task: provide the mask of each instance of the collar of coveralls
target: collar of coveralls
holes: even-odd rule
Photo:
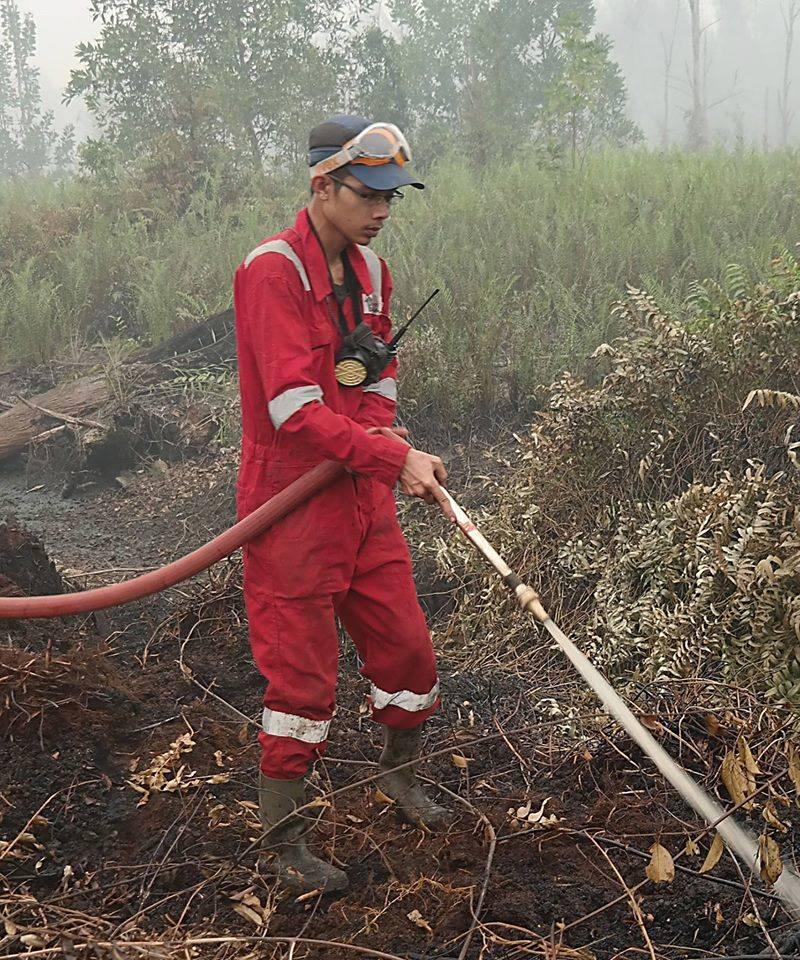
[[[293,228],[300,238],[302,248],[301,259],[305,265],[314,297],[318,302],[333,294],[327,261],[321,245],[314,233],[309,216],[308,209],[304,208],[298,214]],[[345,249],[359,285],[363,294],[370,295],[373,291],[369,271],[363,255],[357,244],[351,244]]]

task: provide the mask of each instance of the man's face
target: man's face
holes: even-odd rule
[[[323,205],[325,215],[336,229],[351,243],[368,245],[381,229],[390,214],[389,201],[393,191],[376,191],[369,188],[351,174],[338,175],[335,171],[332,176],[325,177],[325,195],[327,199]]]

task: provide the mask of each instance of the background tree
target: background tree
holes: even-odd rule
[[[641,135],[627,117],[625,84],[618,67],[611,58],[611,42],[604,35],[590,36],[585,23],[575,16],[563,19],[559,25],[561,57],[558,77],[552,84],[547,104],[551,136],[561,148],[567,147],[571,157],[572,165],[599,141],[619,145],[635,142]]]
[[[781,13],[785,29],[785,39],[782,84],[778,96],[778,101],[781,129],[781,144],[784,148],[788,145],[789,135],[793,114],[790,103],[791,77],[790,73],[796,24],[800,18],[800,0],[788,0],[785,4],[781,2]]]
[[[79,69],[73,72],[67,93],[69,99],[82,95],[100,125],[104,138],[124,155],[133,156],[143,148],[152,149],[166,130],[191,163],[205,165],[217,155],[234,164],[244,162],[260,172],[267,158],[279,156],[295,159],[305,150],[302,144],[310,117],[323,115],[339,99],[339,78],[344,72],[344,37],[353,22],[337,0],[181,0],[92,0],[92,14],[104,23],[97,41],[78,46]]]
[[[34,19],[29,13],[22,16],[15,0],[0,0],[0,176],[18,176],[42,173],[49,169],[65,167],[69,164],[74,144],[74,135],[70,126],[60,135],[55,131],[52,112],[43,112],[39,80],[39,72],[33,61],[36,53],[36,29]]]
[[[354,37],[349,47],[350,70],[348,108],[367,116],[376,117],[394,123],[406,130],[410,124],[410,103],[406,77],[402,61],[402,49],[397,40],[383,30],[376,21]]]
[[[672,30],[668,41],[663,31],[659,36],[663,53],[664,69],[663,96],[663,118],[661,136],[661,143],[663,148],[668,149],[670,142],[670,99],[671,83],[673,82],[672,71],[680,8],[676,0]]]
[[[692,101],[689,117],[687,137],[689,149],[702,150],[708,145],[708,122],[706,102],[706,72],[703,42],[703,35],[706,28],[701,24],[702,8],[701,0],[687,0],[690,12],[691,32],[691,53],[692,57],[689,75],[689,82]]]
[[[586,130],[585,122],[594,109],[603,114],[592,119],[593,136],[610,133],[613,139],[625,140],[631,131],[615,125],[611,115],[625,111],[625,87],[610,57],[610,43],[601,37],[589,41],[595,17],[593,0],[393,0],[390,13],[402,31],[400,47],[411,107],[411,119],[422,139],[436,149],[454,139],[467,145],[471,155],[479,164],[493,155],[508,155],[522,144],[541,143],[555,129],[561,137],[557,114],[563,107],[570,115],[572,128]],[[596,98],[583,89],[580,63],[588,58],[596,80],[602,72],[603,90]],[[581,85],[580,102],[566,95],[570,83],[576,96]]]
[[[261,171],[268,161],[296,162],[304,158],[306,131],[313,120],[341,107],[395,121],[415,134],[422,160],[452,143],[465,144],[478,164],[534,143],[571,147],[573,156],[601,140],[620,144],[635,139],[635,128],[625,119],[626,91],[606,37],[592,35],[595,13],[593,0],[393,0],[388,8],[323,0],[92,0],[92,12],[103,24],[97,41],[79,46],[80,68],[73,72],[67,96],[83,96],[99,123],[103,139],[87,142],[82,151],[83,163],[96,171],[110,159],[148,157],[155,166],[152,180],[186,185],[183,191],[220,159],[229,167]]]

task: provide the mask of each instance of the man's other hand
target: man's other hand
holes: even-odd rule
[[[447,480],[447,472],[442,460],[438,457],[410,447],[399,477],[400,487],[404,494],[422,499],[429,504],[437,504],[448,519],[455,524],[456,520],[454,512],[442,486]]]

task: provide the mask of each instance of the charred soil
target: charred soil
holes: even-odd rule
[[[379,736],[365,709],[365,687],[349,644],[344,639],[338,711],[327,756],[317,764],[311,781],[319,803],[309,809],[318,848],[350,869],[351,888],[344,896],[293,898],[257,871],[256,734],[262,683],[250,660],[237,561],[233,559],[163,597],[77,621],[3,622],[0,648],[3,760],[0,772],[0,908],[5,924],[2,955],[157,956],[341,958],[345,943],[389,957],[463,958],[532,956],[570,958],[725,956],[758,952],[787,919],[760,882],[741,877],[727,855],[708,873],[699,873],[711,843],[702,826],[629,743],[598,716],[562,666],[535,684],[504,670],[472,672],[445,652],[441,662],[446,705],[427,730],[425,776],[436,782],[456,816],[448,831],[431,836],[401,823],[372,780]],[[20,518],[0,528],[0,582],[9,593],[49,592],[124,579],[197,546],[232,519],[233,455],[222,453],[212,459],[141,470],[124,490],[98,485],[64,501],[54,485],[33,491],[23,471],[6,470],[1,480],[5,506]],[[650,726],[713,789],[721,759],[750,733],[769,745],[769,719],[752,720],[752,703],[745,697],[709,722],[686,692],[646,702]],[[786,829],[782,846],[787,863],[799,823],[790,781],[780,781],[782,755],[766,746],[758,754],[762,795]],[[677,868],[672,882],[652,883],[644,874],[655,842],[670,851]],[[447,582],[422,582],[436,624],[450,613]],[[531,633],[531,650],[541,657],[545,641]],[[762,805],[744,813],[761,823]],[[300,938],[293,948],[269,938]]]

